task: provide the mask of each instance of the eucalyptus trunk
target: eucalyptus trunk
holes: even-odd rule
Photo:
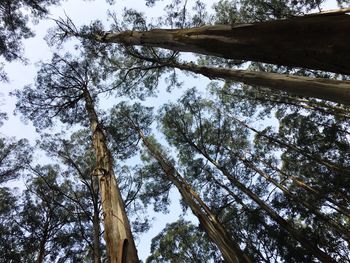
[[[345,74],[350,74],[350,34],[346,34],[350,29],[350,17],[347,13],[350,9],[345,9],[335,12],[303,16],[288,19],[246,24],[218,25],[210,25],[196,28],[182,29],[155,29],[148,31],[109,32],[84,35],[73,31],[72,34],[106,43],[120,43],[126,45],[138,45],[163,48],[171,50],[197,53],[233,59],[262,62],[293,67],[299,67]]]
[[[165,158],[162,155],[156,147],[145,138],[144,134],[139,130],[140,137],[150,153],[157,161],[165,173],[169,181],[170,181],[176,186],[185,202],[188,205],[203,227],[211,240],[215,243],[221,252],[226,263],[250,263],[252,262],[246,254],[242,251],[237,243],[231,237],[209,208],[192,188],[182,177],[171,163]]]
[[[106,138],[103,130],[99,122],[97,114],[94,108],[94,102],[87,88],[84,91],[84,95],[86,106],[90,121],[90,125],[93,136],[93,146],[95,150],[96,158],[96,167],[94,171],[94,175],[98,176],[99,182],[99,187],[104,220],[104,234],[106,242],[108,261],[110,263],[135,263],[139,262],[135,245],[132,235],[129,222],[126,213],[124,205],[119,188],[116,182],[115,175],[113,169],[113,162],[111,154],[107,146]]]
[[[93,257],[94,263],[101,263],[101,251],[100,236],[101,232],[100,227],[100,214],[98,202],[98,192],[96,191],[97,187],[94,187],[95,183],[95,178],[92,178],[92,188],[94,192],[92,193],[93,195]]]
[[[335,102],[337,103],[350,104],[350,81],[330,80],[332,79],[315,78],[266,72],[243,70],[239,70],[198,66],[194,64],[177,64],[173,63],[173,66],[179,69],[189,71],[206,76],[211,79],[220,79],[229,80],[242,83],[253,86],[265,87],[271,90],[277,90],[286,92],[294,95],[306,97],[312,97]]]

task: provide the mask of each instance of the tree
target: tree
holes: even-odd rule
[[[100,217],[101,207],[99,197],[98,178],[92,174],[95,167],[94,151],[91,144],[88,131],[81,130],[72,134],[69,140],[64,139],[57,135],[53,136],[45,135],[39,147],[44,149],[48,155],[63,162],[66,167],[62,173],[65,179],[65,190],[47,183],[50,190],[64,196],[74,205],[75,213],[75,218],[81,237],[87,245],[86,250],[91,251],[86,259],[90,257],[91,261],[95,263],[101,263],[101,259],[103,252],[101,241],[101,215]]]
[[[18,201],[16,195],[11,193],[10,189],[5,187],[1,187],[0,190],[0,251],[1,255],[0,263],[11,262],[23,262],[23,253],[22,255],[24,233],[21,230],[20,226],[16,224],[15,219],[18,212]]]
[[[60,0],[14,0],[10,1],[6,0],[0,3],[0,52],[0,57],[3,57],[6,61],[21,60],[25,60],[22,56],[22,40],[35,36],[33,32],[28,26],[28,16],[23,13],[23,9],[28,9],[32,18],[37,20],[45,17],[48,13],[47,6],[59,4]],[[6,72],[5,74],[0,67],[0,80],[6,80]]]
[[[310,15],[288,19],[249,24],[215,25],[184,29],[155,29],[148,31],[103,32],[99,31],[94,32],[78,31],[70,20],[66,21],[61,20],[57,22],[63,38],[69,35],[90,39],[102,43],[118,43],[124,45],[137,45],[163,48],[178,51],[189,52],[222,57],[228,59],[248,60],[294,67],[300,67],[334,72],[344,74],[349,74],[350,70],[344,61],[348,60],[348,36],[343,34],[347,29],[349,22],[348,9],[327,13]]]
[[[269,189],[267,182],[272,183],[274,187],[279,186],[270,176],[263,173],[253,165],[253,174],[250,170],[252,169],[251,162],[246,161],[250,151],[246,132],[247,126],[237,123],[241,128],[233,128],[238,119],[229,114],[235,110],[224,108],[220,105],[213,105],[213,102],[202,100],[194,94],[197,92],[192,90],[183,97],[178,105],[171,105],[164,107],[164,114],[162,118],[163,124],[168,140],[179,148],[179,152],[183,155],[182,160],[189,165],[196,165],[195,161],[189,161],[191,156],[198,154],[203,157],[203,163],[208,162],[210,167],[217,169],[223,176],[223,181],[228,180],[230,186],[227,189],[232,197],[235,197],[235,193],[230,190],[234,187],[245,195],[244,200],[248,197],[251,200],[283,229],[292,237],[296,239],[302,246],[306,253],[311,253],[321,260],[328,262],[334,262],[334,259],[322,251],[317,246],[309,245],[313,242],[312,229],[304,229],[306,235],[300,235],[300,231],[290,219],[286,219],[273,208],[273,203],[269,204],[263,200],[264,196]],[[333,228],[333,233],[337,236],[337,240],[342,239],[347,240],[347,231],[340,221],[334,222],[330,215],[321,215],[314,206],[300,200],[295,199],[293,195],[281,187],[284,196],[288,198],[289,202],[294,199],[296,203],[303,205],[309,210],[309,215],[314,214],[320,222],[321,220]],[[257,175],[267,180],[260,183],[261,179],[256,178],[257,182],[253,188],[246,185]],[[205,168],[191,168],[195,171]],[[304,208],[297,211],[304,214]],[[306,158],[313,158],[310,154]],[[221,183],[221,187],[225,187],[225,184]],[[313,231],[318,231],[316,226]],[[238,167],[242,167],[237,172]]]
[[[291,94],[306,97],[313,97],[339,103],[349,104],[350,100],[348,97],[350,86],[350,81],[344,81],[321,78],[315,78],[293,75],[289,75],[270,72],[263,72],[246,70],[228,69],[219,67],[213,68],[215,67],[200,66],[193,63],[181,63],[167,59],[160,59],[158,55],[153,58],[143,56],[135,50],[128,49],[128,52],[133,56],[141,60],[145,60],[162,67],[174,68],[202,75],[207,77],[210,79],[221,79],[227,81],[241,82],[252,87],[265,87],[271,90],[280,90]]]
[[[193,213],[198,219],[203,228],[206,232],[211,240],[216,244],[221,252],[225,262],[251,262],[249,258],[240,248],[236,240],[232,239],[221,224],[221,222],[217,220],[215,213],[205,204],[191,186],[176,169],[158,143],[151,138],[147,138],[141,129],[141,126],[146,128],[151,118],[147,116],[149,109],[145,108],[138,104],[131,107],[129,107],[123,103],[113,110],[113,116],[112,123],[116,123],[116,120],[123,120],[122,123],[126,123],[126,127],[123,127],[126,131],[128,127],[136,131],[151,156],[156,160],[158,165],[163,171],[167,180],[174,184],[180,193],[186,205],[188,205]],[[133,133],[133,131],[129,132],[126,133]]]
[[[24,251],[22,252],[25,259],[24,261],[41,263],[45,262],[45,258],[50,258],[50,261],[65,262],[74,262],[75,259],[80,257],[83,253],[84,241],[76,235],[77,224],[74,224],[74,205],[62,193],[52,190],[51,187],[60,188],[62,192],[67,192],[68,189],[66,183],[59,184],[59,170],[57,166],[31,167],[35,177],[27,182],[28,186],[23,195],[23,202],[21,206],[21,210],[18,216],[17,223],[23,232],[24,238]]]
[[[36,89],[27,87],[21,92],[17,91],[16,94],[19,98],[18,109],[23,115],[32,120],[37,127],[47,127],[52,125],[53,117],[59,117],[62,122],[71,124],[80,123],[89,127],[92,135],[92,141],[96,157],[96,166],[94,170],[94,175],[98,177],[101,196],[101,201],[104,214],[104,220],[105,238],[107,245],[107,250],[108,258],[111,263],[123,260],[126,262],[138,262],[137,254],[131,231],[121,195],[115,179],[112,155],[108,149],[103,127],[99,120],[95,106],[97,96],[100,91],[96,88],[99,84],[102,89],[100,81],[101,79],[97,68],[92,61],[68,61],[69,57],[63,58],[55,56],[50,64],[43,64],[38,74],[36,85]]]

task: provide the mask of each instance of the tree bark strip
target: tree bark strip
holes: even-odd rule
[[[144,144],[150,153],[157,161],[165,173],[168,179],[176,186],[186,203],[191,209],[196,216],[210,238],[218,247],[226,263],[250,263],[252,262],[246,254],[241,250],[239,246],[230,236],[225,230],[224,228],[211,211],[192,188],[182,177],[171,163],[165,159],[152,143],[151,144],[139,129],[139,134]]]
[[[295,95],[306,97],[312,97],[345,104],[350,104],[350,81],[343,81],[327,79],[288,75],[268,72],[263,72],[243,70],[237,70],[221,68],[202,67],[194,64],[180,64],[178,65],[174,64],[174,67],[203,75],[211,79],[221,79],[239,82],[256,87],[257,86],[269,88],[271,90],[280,90]]]
[[[181,29],[155,29],[148,31],[105,32],[104,34],[83,35],[74,31],[69,33],[82,37],[105,43],[120,43],[126,45],[138,45],[163,48],[171,50],[197,53],[233,59],[262,62],[293,67],[299,67],[327,71],[344,74],[350,74],[350,33],[350,17],[348,11],[308,16],[249,24],[217,25],[210,25],[197,28]],[[64,24],[61,28],[67,29]]]
[[[116,181],[113,169],[113,163],[110,151],[107,147],[106,139],[103,131],[100,125],[94,106],[93,100],[87,88],[84,91],[84,95],[86,106],[90,121],[91,130],[93,134],[93,144],[96,155],[96,162],[95,175],[98,176],[101,196],[101,201],[104,214],[104,223],[106,244],[107,248],[108,260],[111,263],[137,263],[139,262],[135,245],[132,235],[128,219],[125,210],[123,201],[118,187]],[[127,244],[126,247],[119,245],[121,244]]]
[[[133,52],[128,52],[132,55],[140,59],[159,64],[159,65],[167,67],[175,68],[203,75],[211,79],[217,79],[230,80],[236,82],[240,82],[255,87],[264,87],[273,90],[283,91],[290,94],[306,97],[312,97],[338,103],[350,104],[350,81],[344,81],[321,78],[313,78],[309,77],[266,72],[232,69],[228,69],[220,67],[216,68],[212,67],[200,66],[193,63],[181,63],[165,61],[153,58],[149,58]]]

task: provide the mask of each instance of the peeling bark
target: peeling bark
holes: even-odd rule
[[[349,10],[346,11],[300,17],[249,24],[216,25],[185,29],[155,29],[148,31],[107,32],[103,34],[85,35],[73,34],[105,43],[120,43],[126,45],[138,45],[163,48],[177,51],[190,52],[222,57],[229,59],[234,59],[261,62],[294,67],[299,67],[345,74],[350,74],[350,33],[350,19]]]
[[[115,177],[113,169],[113,163],[110,151],[107,147],[106,138],[104,132],[101,127],[94,106],[93,100],[87,88],[84,91],[84,95],[86,106],[90,121],[91,130],[93,134],[93,144],[96,156],[96,163],[95,174],[99,179],[99,183],[104,221],[104,228],[108,259],[108,263],[135,263],[139,262],[135,245],[132,235],[128,219],[125,211],[124,204]],[[127,240],[127,247],[120,246]]]
[[[269,88],[271,90],[280,90],[295,95],[306,97],[312,97],[350,105],[350,81],[343,81],[327,79],[298,76],[274,73],[243,70],[237,70],[221,68],[202,67],[194,64],[175,64],[174,62],[173,67],[180,69],[189,71],[203,75],[211,79],[219,79],[230,80],[243,83],[249,85]]]
[[[187,205],[188,205],[203,227],[211,240],[215,243],[221,252],[226,263],[249,263],[253,262],[249,258],[240,248],[237,242],[234,241],[221,224],[209,208],[192,188],[177,171],[170,162],[165,159],[152,143],[151,144],[139,129],[139,134],[144,144],[150,153],[157,161],[165,173],[169,181],[170,181],[176,186]]]

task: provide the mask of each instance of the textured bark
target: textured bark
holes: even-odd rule
[[[106,43],[121,43],[127,45],[139,45],[164,48],[172,50],[197,53],[222,57],[226,58],[261,62],[294,67],[300,67],[346,74],[350,74],[350,39],[350,16],[346,14],[349,10],[341,12],[292,18],[288,19],[249,24],[217,25],[186,29],[156,29],[144,32],[136,31],[129,31],[114,33],[109,31],[104,34],[84,35],[79,36]]]
[[[280,90],[295,95],[307,97],[312,97],[322,99],[339,103],[350,104],[350,81],[343,81],[327,79],[298,76],[274,73],[243,70],[236,70],[221,68],[217,68],[201,67],[194,64],[174,64],[172,66],[180,69],[189,71],[203,75],[211,79],[221,79],[230,80],[243,83],[248,85],[265,87],[274,90]]]
[[[194,214],[196,216],[210,238],[217,246],[221,252],[226,263],[250,263],[252,262],[246,254],[242,251],[237,243],[231,238],[230,234],[226,232],[224,228],[215,216],[198,195],[177,171],[173,165],[161,155],[154,145],[147,140],[141,131],[139,131],[140,137],[150,153],[157,161],[165,173],[169,181],[170,181],[176,186],[184,200]]]
[[[94,191],[93,196],[93,253],[94,263],[101,263],[101,259],[100,232],[100,218],[99,214],[98,197],[98,193]],[[92,185],[96,184],[93,180]],[[91,179],[94,180],[94,178]]]
[[[132,52],[128,52],[132,55],[140,59],[155,63],[165,67],[175,68],[203,75],[211,79],[220,79],[243,83],[247,85],[269,88],[271,91],[276,90],[283,91],[290,94],[307,97],[312,97],[335,102],[337,103],[350,104],[350,81],[344,81],[321,78],[315,78],[300,76],[266,72],[220,68],[207,67],[203,66],[199,66],[193,63],[180,63],[168,61],[163,61],[158,59],[146,57]]]
[[[185,138],[188,143],[200,154],[204,157],[226,176],[230,181],[231,183],[252,200],[272,218],[276,222],[284,229],[296,240],[307,250],[309,251],[317,258],[322,262],[336,263],[336,261],[328,255],[307,239],[293,227],[282,217],[278,214],[267,204],[248,188],[237,179],[233,176],[223,167],[219,163],[212,159],[209,155],[204,152],[195,144],[187,138]]]
[[[107,147],[106,138],[99,122],[98,117],[94,108],[94,103],[87,88],[84,91],[84,95],[86,106],[90,121],[91,130],[93,134],[93,144],[96,156],[96,163],[95,174],[99,179],[99,186],[101,197],[101,201],[104,217],[104,228],[107,251],[108,261],[110,263],[136,263],[139,262],[135,245],[132,235],[129,223],[125,210],[124,205],[115,177],[113,169],[113,163],[110,151]]]

